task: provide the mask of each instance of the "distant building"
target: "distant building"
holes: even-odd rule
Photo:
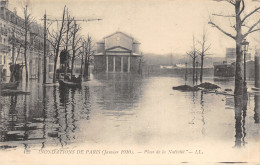
[[[235,75],[235,63],[229,64],[228,64],[224,62],[223,64],[215,64],[214,67],[214,76],[223,77],[234,77]]]
[[[103,39],[102,41],[97,43],[97,52],[94,56],[94,71],[97,72],[138,72],[140,68],[141,64],[141,56],[139,48],[140,43],[137,41],[132,37],[124,33],[120,32],[116,32],[104,38]]]
[[[234,48],[226,48],[226,62],[228,63],[232,63],[236,61],[236,49]]]

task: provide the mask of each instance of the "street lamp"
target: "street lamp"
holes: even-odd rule
[[[247,39],[244,39],[241,44],[242,45],[242,49],[244,56],[244,83],[246,83],[246,53],[248,50],[249,44],[250,43],[245,40]]]

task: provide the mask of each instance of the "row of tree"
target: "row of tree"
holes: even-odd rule
[[[48,36],[46,40],[49,46],[48,50],[44,50],[49,57],[53,56],[54,62],[54,69],[53,82],[57,81],[56,80],[57,66],[57,61],[62,49],[69,53],[66,59],[66,67],[70,67],[70,73],[72,77],[76,58],[81,59],[81,75],[84,74],[83,76],[86,80],[88,78],[89,66],[92,59],[91,57],[94,53],[94,47],[92,42],[92,38],[88,35],[85,39],[80,33],[81,27],[75,18],[71,16],[70,12],[66,6],[63,8],[62,19],[47,19],[45,14],[45,18],[48,24],[48,28],[44,29]],[[34,40],[38,35],[42,39],[42,34],[35,34],[34,37],[31,36],[32,41],[28,38],[30,32],[32,35],[32,25],[37,24],[35,20],[30,13],[30,2],[26,0],[21,2],[20,6],[21,5],[24,12],[24,28],[22,33],[17,33],[20,31],[18,28],[14,27],[8,37],[8,41],[11,45],[12,53],[12,63],[10,64],[10,68],[16,68],[18,58],[22,53],[24,57],[23,65],[18,68],[25,67],[26,83],[29,79],[28,66],[28,50],[33,49],[34,45]],[[11,73],[10,81],[17,81],[19,71],[14,69],[10,69]],[[15,55],[15,49],[17,53]],[[67,69],[64,70],[67,71]]]
[[[51,55],[53,55],[54,59],[54,69],[53,82],[56,82],[57,66],[58,58],[62,48],[64,48],[63,52],[64,51],[68,52],[68,57],[65,58],[64,64],[65,72],[65,76],[67,73],[67,69],[70,64],[70,71],[71,79],[73,75],[74,65],[76,58],[81,59],[81,75],[83,74],[84,79],[88,78],[89,69],[89,65],[92,59],[91,57],[94,53],[94,50],[92,42],[92,38],[88,35],[87,39],[83,37],[80,33],[81,27],[78,23],[78,22],[75,18],[71,16],[70,12],[66,6],[63,8],[62,19],[58,20],[53,20],[47,19],[47,21],[51,22],[50,25],[54,25],[52,23],[56,23],[56,26],[48,28],[48,39],[51,46]],[[84,66],[84,71],[83,69]]]
[[[196,41],[196,40],[193,34],[193,44],[191,50],[186,54],[192,59],[193,75],[193,86],[195,82],[195,76],[196,66],[196,62],[197,64],[199,60],[198,59],[200,56],[200,81],[202,84],[203,80],[203,76],[204,60],[205,56],[209,55],[209,51],[211,47],[211,45],[208,41],[207,36],[208,35],[206,29],[204,28],[201,40]],[[197,81],[197,78],[196,79]]]

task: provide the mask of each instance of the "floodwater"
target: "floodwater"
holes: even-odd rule
[[[228,149],[245,147],[249,145],[259,144],[260,130],[259,118],[260,112],[259,102],[260,96],[249,92],[247,104],[244,106],[235,106],[234,97],[225,95],[218,95],[211,93],[207,94],[200,91],[196,92],[182,92],[172,90],[172,86],[182,85],[184,81],[182,77],[158,76],[141,77],[140,75],[116,74],[105,74],[91,77],[91,81],[85,82],[81,89],[61,89],[58,84],[54,85],[42,85],[35,80],[31,80],[28,86],[23,85],[24,89],[31,92],[31,95],[6,96],[1,96],[0,110],[0,130],[1,140],[0,145],[2,149],[28,148],[69,147],[71,146],[76,147],[83,145],[118,145],[151,146],[155,145],[168,146],[180,146],[186,148],[199,146],[200,147],[210,145],[220,145]],[[234,79],[221,81],[208,77],[205,81],[214,83],[224,88],[231,88],[234,83]],[[249,86],[253,84],[249,82]]]

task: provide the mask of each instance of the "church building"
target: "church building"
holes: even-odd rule
[[[124,33],[120,32],[116,32],[104,38],[101,42],[97,42],[97,52],[94,56],[94,70],[96,73],[101,72],[136,72],[136,73],[140,70],[141,56],[139,49],[139,45],[141,44],[132,37]]]

